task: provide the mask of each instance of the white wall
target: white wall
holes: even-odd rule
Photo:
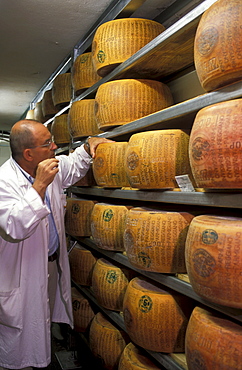
[[[0,165],[2,165],[10,156],[11,155],[9,143],[3,142],[5,141],[0,141]]]

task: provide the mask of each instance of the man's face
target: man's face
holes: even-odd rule
[[[52,137],[50,131],[43,125],[41,124],[34,127],[33,134],[35,138],[35,146],[31,148],[33,159],[34,157],[33,163],[37,168],[37,165],[41,162],[46,159],[53,158],[55,157],[55,150],[57,149],[57,145],[52,141]]]

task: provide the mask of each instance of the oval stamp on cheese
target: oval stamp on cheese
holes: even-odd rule
[[[202,277],[208,277],[213,274],[215,270],[216,262],[212,255],[204,249],[200,248],[193,253],[193,257],[192,259],[194,266],[194,268],[198,275]]]
[[[106,276],[106,280],[108,281],[108,283],[112,284],[116,282],[117,280],[117,275],[116,271],[111,270],[109,271],[108,272]]]
[[[200,54],[204,56],[209,54],[217,43],[219,38],[217,29],[214,27],[208,27],[203,31],[197,41],[198,45],[198,50]]]
[[[138,165],[139,161],[139,157],[136,152],[132,152],[128,155],[127,160],[127,165],[130,170],[134,170]]]
[[[112,219],[113,215],[113,213],[112,209],[106,209],[105,211],[104,209],[103,216],[103,220],[107,222],[108,222]]]
[[[146,313],[150,311],[152,308],[153,304],[152,300],[149,296],[145,295],[141,297],[139,301],[139,308],[142,312]]]
[[[149,266],[150,268],[151,263],[151,259],[148,254],[142,251],[138,253],[138,257],[139,263],[143,266],[148,268]]]
[[[212,229],[207,229],[203,231],[202,236],[202,241],[203,243],[208,245],[216,243],[218,239],[218,235],[216,231]]]

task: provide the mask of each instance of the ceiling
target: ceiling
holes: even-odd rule
[[[9,131],[11,127],[22,115],[26,110],[40,88],[44,85],[48,78],[68,55],[76,44],[97,20],[111,2],[111,0],[0,0],[0,77],[0,132],[3,130]]]
[[[48,83],[50,77],[71,54],[75,46],[83,40],[90,30],[104,14],[113,15],[106,11],[110,4],[123,11],[121,17],[128,16],[155,19],[166,11],[169,15],[169,23],[166,15],[165,19],[167,24],[163,23],[163,19],[159,20],[167,27],[178,19],[193,7],[202,2],[203,0],[169,0],[53,0],[0,0],[0,89],[0,137],[8,133],[14,123],[23,117],[30,107],[30,103],[34,100],[39,90]],[[176,7],[174,12],[170,11],[171,6]]]

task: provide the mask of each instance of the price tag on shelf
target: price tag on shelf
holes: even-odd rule
[[[180,189],[184,192],[195,192],[195,190],[190,179],[188,175],[181,175],[179,176],[175,176],[175,178]]]

